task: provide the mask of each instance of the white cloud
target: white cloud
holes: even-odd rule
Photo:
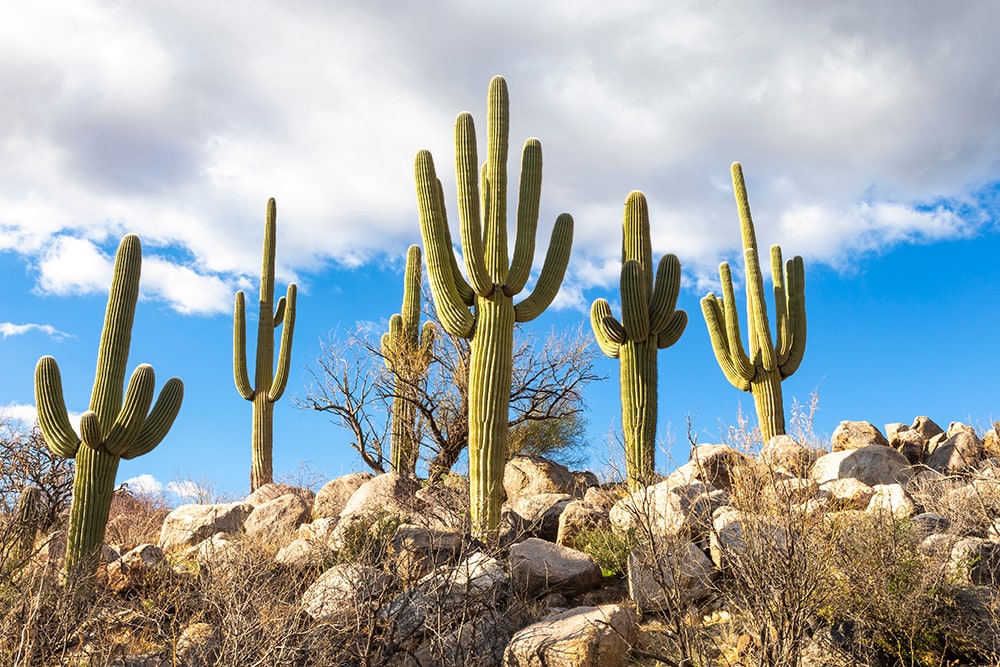
[[[6,405],[0,405],[0,418],[8,418],[23,424],[30,424],[35,422],[37,418],[37,411],[35,405],[25,405],[12,402]]]
[[[215,314],[231,312],[235,289],[216,276],[199,274],[191,268],[174,264],[157,257],[148,257],[143,260],[142,276],[143,291],[157,296],[168,302],[177,312],[184,314]]]
[[[16,324],[9,322],[0,322],[0,333],[5,338],[10,336],[23,335],[33,331],[39,331],[46,334],[51,337],[60,340],[73,337],[72,335],[61,331],[48,324],[40,324],[34,323]]]
[[[133,491],[142,494],[158,494],[163,492],[165,487],[162,483],[153,476],[149,474],[143,474],[126,480],[122,483]]]

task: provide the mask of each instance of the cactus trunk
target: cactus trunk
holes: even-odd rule
[[[761,433],[762,441],[767,444],[774,435],[783,435],[785,431],[781,378],[779,370],[776,368],[769,372],[762,369],[750,382],[750,390],[753,397]]]
[[[657,418],[657,347],[648,343],[627,341],[620,347],[620,374],[622,405],[622,423],[625,440],[627,479],[630,489],[635,490],[652,483],[655,465],[655,441]]]
[[[274,403],[269,400],[266,392],[257,392],[252,401],[252,449],[251,472],[251,488],[256,489],[273,481],[273,415]]]
[[[97,567],[115,485],[116,475],[120,458],[84,445],[77,454],[70,518],[67,539],[65,570],[67,574],[93,572]]]
[[[512,364],[514,311],[512,299],[497,291],[492,299],[480,299],[476,333],[472,339],[469,382],[470,502],[473,533],[482,536],[488,536],[499,526],[500,510],[503,499],[503,472],[507,457],[508,431],[508,418]]]

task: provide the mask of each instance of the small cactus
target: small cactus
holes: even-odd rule
[[[725,376],[737,389],[752,392],[763,442],[768,442],[773,436],[785,434],[781,381],[795,372],[803,358],[806,339],[806,322],[803,260],[797,256],[783,264],[781,249],[775,244],[771,249],[771,266],[776,313],[777,344],[773,342],[767,314],[758,250],[741,165],[737,162],[732,164],[732,177],[741,226],[748,307],[748,326],[751,352],[747,355],[741,337],[730,268],[725,262],[719,266],[723,292],[721,299],[710,292],[700,302],[716,357]]]
[[[675,310],[681,279],[680,262],[674,254],[668,254],[661,258],[654,281],[648,207],[644,194],[635,190],[627,197],[624,214],[621,282],[622,318],[621,323],[612,316],[610,306],[605,299],[596,299],[591,308],[591,322],[599,347],[607,356],[620,359],[620,377],[623,427],[626,455],[626,476],[630,487],[636,489],[650,483],[654,472],[658,395],[657,351],[675,344],[685,329],[688,319],[685,310]]]
[[[118,249],[98,357],[95,381],[89,410],[81,416],[79,436],[71,425],[64,402],[60,372],[55,359],[49,356],[40,358],[35,371],[35,393],[39,424],[48,447],[56,455],[75,459],[74,485],[68,530],[65,575],[89,575],[96,569],[99,549],[103,542],[119,459],[130,459],[149,452],[163,440],[179,411],[183,397],[183,382],[177,378],[168,379],[151,411],[155,382],[153,367],[146,364],[139,365],[132,375],[123,399],[123,389],[141,270],[141,245],[138,237],[132,234],[124,237]]]
[[[42,493],[40,488],[36,486],[26,486],[19,496],[14,516],[14,550],[12,555],[14,561],[20,561],[30,556],[33,549],[36,537],[43,512],[41,507]]]
[[[394,314],[390,319],[389,330],[381,339],[382,353],[389,371],[395,376],[391,423],[391,468],[395,473],[414,476],[419,450],[419,441],[416,431],[416,409],[415,404],[418,386],[424,381],[434,340],[434,325],[430,322],[425,323],[421,331],[419,326],[422,276],[421,251],[417,244],[408,249],[404,279],[404,289],[401,313]]]
[[[267,201],[260,293],[254,384],[250,384],[247,358],[245,296],[242,290],[236,293],[234,312],[234,377],[237,390],[244,399],[253,403],[252,439],[251,491],[273,481],[273,406],[285,390],[289,372],[296,311],[296,285],[292,283],[288,286],[286,295],[274,306],[275,253],[276,247],[276,201],[272,198]],[[276,372],[273,367],[274,357],[274,329],[284,324]]]
[[[435,308],[444,329],[452,335],[471,339],[469,406],[470,508],[473,532],[485,538],[494,535],[498,526],[503,492],[502,479],[507,456],[508,428],[514,324],[533,320],[552,302],[562,282],[572,245],[573,219],[565,213],[556,220],[544,264],[532,294],[515,305],[512,298],[525,288],[533,261],[540,196],[542,159],[540,141],[531,137],[523,147],[515,246],[512,261],[507,254],[507,166],[509,127],[509,103],[506,81],[498,76],[491,81],[488,94],[487,159],[479,172],[474,121],[469,113],[461,113],[456,120],[456,170],[463,255],[469,279],[468,283],[459,271],[452,246],[442,189],[429,151],[420,151],[415,158],[415,171],[421,230]]]

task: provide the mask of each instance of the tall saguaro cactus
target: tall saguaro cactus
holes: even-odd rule
[[[773,436],[785,433],[781,381],[794,373],[803,358],[806,339],[806,323],[803,262],[799,255],[783,264],[781,249],[775,244],[771,249],[771,266],[776,314],[777,343],[773,341],[768,319],[756,239],[741,166],[738,162],[732,164],[732,177],[741,227],[746,274],[747,308],[750,354],[746,353],[741,337],[730,268],[725,262],[719,266],[723,292],[722,298],[710,293],[700,301],[716,357],[727,379],[738,389],[752,392],[763,441],[768,442]]]
[[[276,202],[272,197],[267,203],[258,319],[254,385],[250,384],[247,359],[245,297],[242,290],[236,293],[234,313],[234,377],[237,390],[244,399],[252,402],[253,410],[252,438],[251,491],[273,481],[273,406],[285,391],[289,371],[295,319],[297,287],[294,283],[288,285],[287,294],[274,305],[274,291],[276,236]],[[276,372],[274,368],[274,329],[283,325]]]
[[[416,155],[415,170],[422,236],[436,311],[445,330],[450,334],[471,339],[469,398],[470,505],[473,530],[478,535],[491,536],[499,525],[503,471],[507,455],[509,398],[512,368],[513,330],[515,322],[528,322],[543,312],[558,292],[569,259],[573,229],[572,217],[564,213],[557,218],[541,273],[531,294],[515,305],[512,298],[525,288],[533,260],[540,197],[542,164],[541,143],[530,137],[523,146],[514,253],[511,261],[508,257],[507,232],[507,167],[509,124],[508,86],[501,76],[489,82],[486,162],[479,172],[474,122],[470,113],[461,113],[456,120],[456,170],[462,249],[469,282],[464,279],[456,263],[448,227],[442,187],[436,174],[431,154],[425,150]]]
[[[622,317],[621,323],[612,316],[610,305],[605,299],[596,299],[591,308],[591,323],[599,346],[607,356],[620,359],[620,376],[623,430],[625,439],[627,481],[633,490],[649,483],[654,473],[655,453],[655,437],[658,401],[657,382],[657,352],[674,344],[684,332],[688,319],[685,310],[675,310],[681,279],[680,262],[674,254],[663,255],[658,265],[654,281],[648,206],[643,193],[634,190],[626,199],[623,224],[622,266],[620,282]]]
[[[141,263],[141,245],[138,237],[130,234],[122,240],[118,250],[100,345],[95,380],[89,410],[81,416],[79,437],[71,425],[64,402],[60,372],[55,359],[49,356],[40,358],[35,371],[35,394],[39,423],[46,443],[53,453],[76,461],[65,565],[66,575],[92,573],[96,567],[100,547],[103,542],[118,465],[121,458],[130,459],[151,451],[165,437],[181,406],[183,395],[183,382],[177,378],[168,379],[151,411],[155,381],[153,368],[147,364],[139,365],[132,375],[123,399],[123,389],[136,303],[138,298]]]
[[[434,326],[432,322],[425,323],[421,331],[420,324],[420,313],[422,274],[421,253],[419,245],[413,245],[408,249],[404,279],[404,288],[401,312],[393,315],[389,322],[389,330],[381,339],[382,352],[389,369],[396,378],[394,392],[391,423],[391,448],[390,459],[392,470],[401,474],[414,475],[417,461],[419,444],[416,432],[416,400],[418,385],[422,382],[427,370],[434,338]]]

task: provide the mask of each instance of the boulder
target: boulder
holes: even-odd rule
[[[296,538],[279,550],[275,556],[275,563],[294,569],[309,569],[319,567],[333,555],[332,549],[324,543],[316,540]]]
[[[390,585],[390,577],[377,569],[355,563],[347,563],[334,566],[322,574],[303,594],[301,602],[303,610],[315,620],[328,622],[338,625],[349,626],[353,619],[372,613],[377,609]]]
[[[889,442],[881,432],[871,423],[862,421],[842,421],[835,430],[831,438],[833,452],[839,452],[877,445],[888,446]]]
[[[528,595],[534,595],[554,591],[565,593],[574,593],[590,589],[598,585],[602,579],[601,568],[592,558],[581,552],[536,538],[531,538],[511,546],[508,561],[511,573],[512,584],[518,590]]]
[[[683,534],[697,540],[706,533],[711,521],[713,502],[710,494],[716,489],[699,481],[679,484],[674,480],[669,479],[654,485],[646,487],[617,502],[608,513],[612,529],[623,535],[636,529],[658,536],[671,536]]]
[[[462,547],[462,534],[452,530],[431,528],[410,524],[402,524],[397,527],[390,544],[395,571],[403,581],[412,581],[418,579],[437,567],[453,561]]]
[[[334,517],[328,517],[326,518],[316,519],[309,523],[304,523],[298,526],[296,534],[297,539],[303,539],[315,541],[327,545],[332,545],[333,541],[334,530],[338,522],[338,518]]]
[[[170,512],[165,519],[160,534],[158,546],[166,552],[189,548],[219,533],[236,534],[241,532],[245,519],[254,508],[250,505],[238,502],[223,504],[195,504],[183,505]]]
[[[810,476],[821,485],[834,479],[853,478],[871,486],[878,484],[889,484],[905,482],[912,474],[909,463],[903,455],[886,445],[871,445],[855,449],[843,450],[827,454],[818,458],[810,472]]]
[[[340,513],[341,518],[351,515],[363,515],[378,517],[389,515],[407,519],[419,520],[423,503],[416,499],[416,493],[421,486],[416,479],[393,472],[381,474],[362,483],[350,497]]]
[[[730,446],[722,444],[706,444],[696,446],[692,448],[690,460],[671,474],[669,478],[682,482],[688,482],[692,480],[698,480],[719,489],[728,490],[732,487],[733,481],[739,474],[739,470],[753,464],[753,460]]]
[[[606,489],[599,487],[591,487],[587,489],[583,499],[584,502],[600,508],[606,512],[610,511],[611,508],[620,498],[619,494],[612,490]]]
[[[927,441],[917,429],[902,423],[891,423],[885,425],[886,434],[890,446],[898,451],[912,464],[918,463],[922,460]]]
[[[821,494],[829,498],[827,506],[830,511],[859,510],[867,509],[875,492],[872,486],[852,477],[840,479],[833,479],[822,484],[820,488]]]
[[[116,592],[139,589],[153,575],[157,572],[163,572],[166,568],[164,551],[153,544],[143,544],[131,550],[116,560],[106,564],[105,568],[108,588]]]
[[[504,667],[621,667],[628,664],[630,649],[637,642],[638,626],[634,611],[622,605],[602,605],[595,607],[579,607],[552,615],[515,633],[504,654]]]
[[[917,431],[923,437],[925,441],[928,441],[944,432],[942,428],[927,416],[917,416],[914,421],[911,428]]]
[[[312,512],[314,519],[339,516],[350,498],[361,485],[373,478],[372,474],[365,472],[360,472],[342,476],[326,483],[316,495]]]
[[[989,586],[995,588],[1000,585],[1000,544],[982,538],[966,537],[956,541],[952,547],[948,564],[957,576],[974,585]]]
[[[558,530],[556,540],[557,544],[571,548],[577,549],[581,546],[578,542],[578,538],[583,534],[596,530],[610,530],[610,524],[607,510],[583,501],[576,500],[567,504],[558,518]]]
[[[508,461],[504,469],[503,484],[508,502],[514,502],[521,497],[545,493],[572,494],[577,486],[577,482],[572,473],[564,466],[540,457],[532,456],[515,456]]]
[[[447,607],[455,605],[462,606],[467,599],[490,600],[501,594],[510,582],[510,577],[504,565],[496,559],[481,552],[474,552],[455,565],[439,567],[421,579],[412,589],[414,593],[435,601],[441,606]]]
[[[553,542],[557,539],[560,516],[573,499],[571,495],[559,493],[542,493],[526,496],[522,496],[508,504],[511,510],[521,517],[527,524],[527,530],[530,535]]]
[[[996,422],[984,435],[983,440],[984,458],[1000,458],[1000,422]]]
[[[700,548],[687,540],[669,544],[661,543],[654,548],[649,545],[639,545],[630,552],[627,565],[628,588],[630,597],[640,613],[659,611],[678,613],[682,611],[690,604],[708,596],[713,592],[712,582],[717,572],[713,567],[713,563]]]
[[[869,513],[881,516],[890,516],[896,519],[906,519],[914,515],[917,509],[915,504],[900,484],[880,484],[872,487],[874,493],[866,509]]]
[[[426,526],[442,529],[452,529],[464,533],[469,531],[469,489],[468,480],[464,478],[454,478],[447,484],[437,484],[422,486],[415,494],[416,499],[423,505],[422,513],[425,518],[421,523]]]
[[[938,444],[927,458],[926,464],[930,468],[946,475],[953,474],[977,465],[984,457],[984,450],[983,443],[971,429],[949,429],[949,436]]]
[[[208,667],[216,664],[217,656],[221,643],[221,637],[219,631],[208,622],[196,622],[185,627],[177,640],[175,654],[178,664],[184,667]]]
[[[795,477],[799,477],[807,475],[810,468],[821,453],[817,450],[811,449],[799,443],[789,435],[775,435],[763,447],[760,454],[760,461],[772,471],[785,473]]]
[[[917,531],[925,537],[935,534],[946,533],[951,526],[952,522],[949,518],[937,513],[925,512],[912,517],[911,521]]]
[[[256,507],[262,504],[288,494],[294,495],[300,498],[306,504],[311,507],[314,503],[316,496],[314,492],[307,488],[278,483],[269,483],[263,485],[249,495],[243,502]]]
[[[472,621],[463,623],[456,629],[443,635],[432,634],[431,639],[417,649],[413,655],[414,660],[413,667],[464,667],[471,665],[486,667],[499,667],[502,663],[505,649],[510,641],[512,630],[506,620],[489,617],[484,618],[480,617]]]
[[[311,507],[298,494],[285,494],[273,499],[262,502],[247,516],[243,526],[246,536],[261,543],[279,548],[294,539],[298,527],[310,518]]]

